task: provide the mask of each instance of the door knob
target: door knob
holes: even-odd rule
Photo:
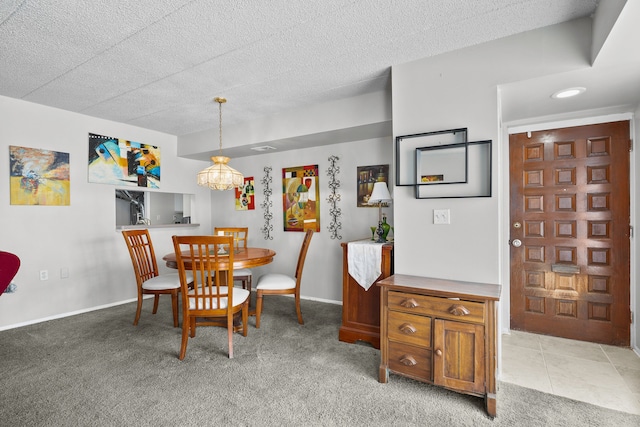
[[[516,247],[520,247],[522,244],[521,240],[519,239],[515,239],[510,242],[512,246]]]

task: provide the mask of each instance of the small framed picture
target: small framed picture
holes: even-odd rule
[[[440,174],[441,175],[422,175],[420,181],[421,183],[425,183],[436,182],[444,181],[444,175]]]
[[[387,186],[389,186],[388,180],[389,176],[389,164],[385,165],[359,166],[357,168],[357,207],[378,207],[378,205],[369,205],[369,199],[373,190],[374,183],[378,181],[382,181],[387,183]],[[388,206],[387,202],[382,204],[383,207]]]

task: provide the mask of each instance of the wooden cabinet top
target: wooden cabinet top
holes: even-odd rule
[[[383,288],[388,287],[389,289],[450,298],[463,298],[473,300],[492,300],[496,301],[500,299],[501,289],[501,285],[432,278],[399,274],[395,274],[377,282],[377,285]]]

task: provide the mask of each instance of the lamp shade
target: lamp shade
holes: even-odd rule
[[[213,190],[229,190],[244,185],[244,178],[241,173],[227,165],[230,159],[224,156],[215,156],[211,158],[214,163],[213,165],[199,172],[197,176],[197,183],[202,186],[206,186]]]
[[[375,182],[372,193],[369,199],[368,203],[371,204],[383,203],[392,201],[391,195],[385,182]]]

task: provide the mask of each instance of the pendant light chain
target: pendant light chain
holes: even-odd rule
[[[218,101],[219,107],[219,148],[220,156],[222,156],[222,107],[223,99],[225,98],[216,98],[217,103]]]
[[[215,97],[213,100],[219,104],[219,151],[220,151],[219,155],[223,157],[222,150],[222,104],[227,102],[227,99],[224,97]]]

